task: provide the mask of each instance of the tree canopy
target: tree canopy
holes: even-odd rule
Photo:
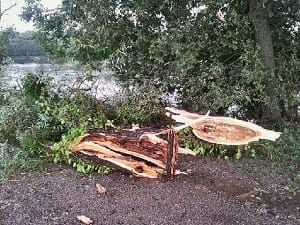
[[[123,84],[143,84],[163,92],[177,89],[182,101],[182,105],[190,110],[204,112],[209,109],[217,113],[223,113],[236,108],[236,116],[242,117],[273,120],[283,116],[292,119],[299,117],[297,110],[299,103],[300,75],[300,36],[298,30],[300,22],[299,1],[295,0],[278,1],[266,0],[262,1],[254,0],[231,1],[221,0],[187,0],[183,1],[165,0],[117,0],[64,0],[59,8],[50,11],[42,6],[40,0],[26,0],[27,6],[23,12],[23,18],[34,22],[39,31],[39,39],[51,54],[77,61],[95,68],[105,60]]]

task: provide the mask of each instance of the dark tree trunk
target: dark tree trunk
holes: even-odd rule
[[[276,88],[278,84],[275,73],[275,62],[273,46],[272,39],[272,35],[269,23],[268,14],[266,7],[263,0],[249,0],[250,10],[249,14],[253,24],[255,31],[255,35],[256,43],[259,48],[261,60],[265,68],[265,74],[264,78],[265,88],[265,95],[269,98],[269,102],[263,105],[262,112],[262,120],[273,121],[280,118],[280,114],[279,99],[276,93]]]

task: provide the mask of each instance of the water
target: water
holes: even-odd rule
[[[79,90],[83,90],[91,94],[99,99],[105,99],[112,98],[121,92],[120,84],[119,86],[116,81],[113,77],[111,71],[104,69],[100,72],[94,71],[88,74],[78,66],[71,64],[45,64],[30,63],[26,64],[12,64],[6,65],[1,67],[2,73],[2,79],[4,79],[8,85],[19,90],[22,77],[29,73],[36,73],[41,74],[41,79],[46,79],[50,80],[50,83],[56,90],[73,92]]]

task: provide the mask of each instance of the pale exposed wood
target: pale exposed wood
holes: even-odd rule
[[[163,169],[160,169],[153,166],[149,166],[143,162],[141,161],[135,160],[130,157],[125,156],[117,153],[105,147],[96,144],[92,142],[91,142],[86,141],[79,144],[71,149],[72,152],[79,152],[86,155],[90,156],[94,156],[102,160],[109,162],[126,170],[127,170],[137,176],[141,177],[156,178],[161,174],[163,173]]]
[[[265,129],[253,123],[227,117],[221,117],[207,116],[201,115],[194,113],[190,113],[183,110],[179,110],[175,108],[165,108],[169,111],[178,115],[170,116],[177,122],[186,124],[190,124],[193,129],[193,133],[199,138],[206,141],[212,143],[228,145],[240,145],[247,144],[254,141],[258,141],[260,139],[265,139],[269,140],[274,141],[280,136],[280,132],[277,132],[270,130]],[[204,120],[197,121],[202,118]]]
[[[105,195],[107,193],[107,189],[98,183],[96,183],[96,187],[98,192],[100,193],[98,194]]]
[[[156,142],[151,142],[149,136],[143,135],[138,139],[131,139],[124,137],[116,137],[109,134],[99,133],[95,133],[89,134],[83,136],[80,141],[81,142],[93,143],[100,147],[101,146],[111,150],[115,152],[122,153],[136,157],[152,163],[162,168],[166,168],[167,155],[166,148],[168,143]],[[72,151],[76,151],[76,146],[75,146]],[[79,147],[80,150],[83,147]],[[80,144],[76,145],[80,146]]]
[[[118,167],[128,171],[134,175],[139,177],[156,178],[165,173],[167,158],[167,142],[162,142],[158,140],[150,141],[151,137],[150,138],[146,135],[142,135],[139,137],[131,137],[119,136],[108,133],[108,134],[98,132],[84,135],[79,140],[78,144],[71,148],[71,152],[83,154],[90,157],[95,157],[103,161],[109,162]]]
[[[166,107],[165,109],[170,112],[178,115],[183,116],[190,119],[195,119],[200,118],[198,117],[202,115],[200,115],[196,113],[192,113],[187,111],[178,109],[173,107]],[[174,116],[176,116],[175,114]]]
[[[94,143],[100,146],[111,149],[112,150],[119,153],[123,153],[128,155],[132,155],[133,156],[144,160],[152,163],[162,168],[165,168],[166,164],[159,160],[157,160],[142,154],[137,152],[130,151],[124,148],[120,147],[117,145],[112,143],[101,141],[95,141],[92,143]]]
[[[170,129],[161,130],[156,133],[154,132],[144,132],[144,130],[136,129],[127,129],[120,132],[109,132],[105,133],[102,131],[89,133],[79,138],[77,144],[72,147],[71,151],[80,155],[86,158],[86,157],[99,163],[96,159],[100,160],[101,163],[106,162],[109,164],[125,170],[138,177],[156,178],[163,174],[168,173],[168,176],[172,178],[176,174],[183,174],[180,170],[176,170],[175,165],[179,153],[195,155],[196,153],[188,149],[180,148],[178,146],[178,142],[177,131]],[[176,134],[167,141],[159,137],[161,135],[166,135],[171,131]],[[171,152],[167,152],[170,148]],[[168,143],[172,142],[171,145]]]
[[[95,156],[100,159],[111,163],[119,167],[128,171],[134,175],[138,177],[153,178],[157,178],[162,174],[164,173],[164,170],[160,168],[152,166],[150,166],[145,163],[144,162],[135,160],[129,157],[124,156],[118,157],[108,156],[104,154],[95,152],[85,151],[87,150],[82,150],[81,153],[92,156]]]
[[[115,157],[120,157],[123,155],[114,152],[105,147],[99,145],[89,141],[85,141],[77,145],[70,150],[73,152],[78,152],[84,150],[96,152],[104,154],[108,156]]]
[[[188,149],[178,147],[178,131],[183,128],[190,126],[193,128],[193,133],[200,139],[213,143],[229,145],[239,145],[244,144],[261,139],[276,140],[280,135],[280,133],[265,129],[255,124],[227,117],[216,117],[188,112],[174,108],[165,108],[171,113],[171,118],[184,125],[170,129],[164,129],[156,130],[145,128],[130,129],[118,131],[114,129],[105,131],[94,131],[81,137],[76,145],[70,150],[77,154],[82,154],[94,160],[95,159],[113,164],[117,167],[125,170],[138,177],[157,178],[162,174],[166,174],[172,178],[176,174],[183,174],[180,171],[175,169],[178,153],[195,155],[196,153]],[[168,141],[161,138],[162,135],[168,135]]]

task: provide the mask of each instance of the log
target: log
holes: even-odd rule
[[[227,145],[243,145],[261,139],[265,139],[269,140],[274,141],[279,138],[281,133],[266,129],[253,123],[227,117],[220,117],[196,114],[174,108],[167,107],[166,110],[174,114],[171,116],[175,121],[180,123],[189,124],[193,128],[193,132],[197,138],[213,143]]]
[[[158,143],[153,143],[148,139],[146,135],[143,135],[136,139],[133,139],[129,137],[123,136],[116,136],[111,134],[99,133],[91,133],[83,136],[80,142],[82,143],[91,142],[103,147],[107,148],[115,152],[121,153],[133,156],[140,159],[150,162],[157,166],[161,168],[166,168],[167,156],[166,146],[162,143],[156,142]],[[76,147],[71,150],[76,152]]]
[[[160,130],[157,132],[148,132],[141,130],[128,130],[117,131],[113,131],[106,132],[102,130],[90,133],[85,135],[80,138],[78,144],[71,148],[71,152],[83,154],[90,157],[94,157],[110,163],[129,172],[138,177],[156,178],[165,173],[170,177],[174,177],[175,173],[181,173],[175,169],[178,151],[178,143],[177,134],[170,137],[168,141],[158,137],[155,135],[163,134],[167,132],[170,132],[169,129],[164,130]],[[186,150],[182,149],[180,150],[186,154],[195,154],[190,150]],[[167,143],[171,141],[171,152],[168,151],[170,144]]]

